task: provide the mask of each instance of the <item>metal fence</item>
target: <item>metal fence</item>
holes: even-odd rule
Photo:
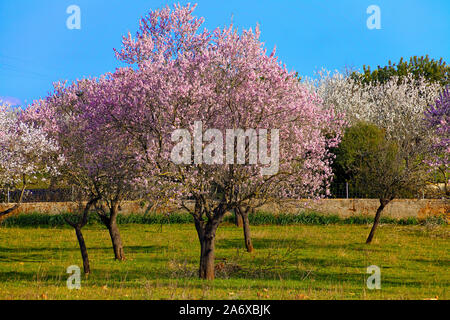
[[[337,199],[355,199],[370,198],[370,196],[361,192],[351,184],[347,183],[340,183],[336,184],[336,183],[331,185],[331,194],[330,198]]]
[[[73,189],[34,189],[32,190],[25,190],[22,202],[26,203],[45,202],[67,202],[74,201]],[[9,203],[17,203],[20,197],[21,190],[0,189],[0,202]]]
[[[22,202],[26,203],[47,202],[70,202],[80,200],[74,190],[69,188],[65,189],[40,189],[26,190],[23,197]],[[364,199],[371,198],[370,195],[362,193],[360,188],[356,188],[350,183],[336,183],[331,185],[331,194],[328,198],[335,199]],[[0,203],[15,203],[19,200],[21,191],[19,190],[0,189]],[[443,196],[439,196],[421,193],[410,198],[429,199],[440,198]],[[143,198],[136,195],[135,197],[129,196],[127,200],[139,200]]]
[[[88,201],[89,199],[85,198],[78,193],[75,189],[65,188],[60,189],[33,189],[25,190],[24,195],[22,201],[24,203],[36,203],[40,202],[44,203],[61,202]],[[0,189],[0,203],[17,203],[20,198],[21,190],[13,189],[15,190],[7,189]],[[141,195],[134,195],[130,194],[124,199],[128,201],[140,200],[144,197]]]
[[[354,184],[350,182],[351,183],[333,183],[330,188],[331,196],[328,198],[337,199],[366,199],[377,198],[367,193],[364,192],[364,187],[358,187]],[[428,187],[421,191],[413,194],[403,194],[399,196],[400,198],[415,199],[439,199],[446,198],[444,185],[436,183],[437,184],[430,184]]]

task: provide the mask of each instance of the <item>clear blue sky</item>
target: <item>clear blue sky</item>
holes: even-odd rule
[[[374,66],[387,64],[388,60],[398,61],[401,56],[407,57],[428,54],[433,58],[441,58],[450,63],[450,1],[446,0],[265,0],[199,0],[196,15],[205,17],[207,28],[227,25],[233,16],[233,23],[240,28],[248,28],[260,23],[263,41],[270,50],[276,44],[278,55],[287,66],[303,75],[313,76],[314,72],[322,68],[343,70],[345,66],[361,68],[363,64]],[[115,59],[113,48],[120,48],[121,35],[130,31],[134,34],[137,29],[139,18],[150,10],[174,3],[173,1],[137,0],[0,0],[0,97],[15,104],[25,104],[45,95],[51,90],[53,81],[66,79],[70,80],[90,76],[97,76],[121,66]],[[369,16],[366,12],[367,7],[372,4],[380,6],[382,30],[369,30],[365,24]],[[78,5],[81,9],[81,30],[70,30],[66,28],[66,21],[69,16],[66,12],[68,5]]]

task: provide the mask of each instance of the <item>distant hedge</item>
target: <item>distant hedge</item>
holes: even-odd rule
[[[343,218],[337,215],[324,215],[319,213],[309,212],[298,214],[281,214],[277,215],[270,213],[259,212],[249,216],[250,224],[253,225],[289,225],[293,224],[310,225],[334,225],[338,224],[353,225],[360,225],[373,224],[374,218],[362,215],[345,218]],[[428,218],[427,220],[420,220],[416,218],[394,219],[395,218],[382,217],[380,223],[384,224],[407,225],[417,225],[431,223],[442,225],[446,224],[446,219],[443,217]],[[232,216],[227,219],[232,221]]]
[[[362,216],[355,216],[347,218],[342,218],[337,215],[327,215],[311,212],[307,212],[296,214],[276,214],[264,212],[259,212],[249,215],[250,225],[334,225],[338,224],[353,225],[364,225],[373,223],[373,217]],[[70,217],[70,214],[54,215],[35,213],[31,214],[22,214],[8,217],[1,222],[1,226],[8,227],[62,227],[67,226],[64,217]],[[131,224],[147,224],[151,225],[160,224],[189,224],[194,222],[192,216],[186,213],[174,213],[169,215],[155,214],[140,214],[118,215],[117,220],[118,224],[122,225]],[[416,225],[430,223],[441,225],[447,224],[445,217],[435,217],[424,220],[419,220],[415,218],[400,219],[396,219],[384,217],[380,219],[382,224],[409,225]],[[89,217],[88,225],[97,225],[101,224],[99,217],[95,214],[91,214]],[[234,217],[230,215],[225,217],[225,222],[230,223],[234,223]]]

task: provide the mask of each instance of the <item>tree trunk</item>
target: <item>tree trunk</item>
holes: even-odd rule
[[[113,248],[115,259],[121,261],[125,261],[125,256],[123,246],[119,229],[117,225],[117,217],[119,209],[118,201],[112,201],[109,208],[109,214],[107,214],[105,208],[102,206],[97,206],[97,212],[100,217],[102,222],[107,228],[109,232]]]
[[[249,214],[249,210],[243,210],[241,209],[240,211],[242,216],[243,222],[243,226],[245,245],[248,253],[249,252],[250,253],[254,251],[251,235],[250,229],[250,225],[248,216]]]
[[[81,216],[77,222],[70,221],[70,219],[66,218],[65,219],[66,222],[75,229],[76,234],[79,245],[82,258],[83,262],[84,273],[87,274],[91,273],[90,268],[89,258],[88,256],[87,249],[83,235],[81,230],[88,222],[88,217],[91,207],[95,205],[100,198],[96,197],[98,198],[91,199],[85,206]]]
[[[125,256],[122,242],[119,230],[116,221],[115,217],[114,219],[111,219],[111,221],[109,225],[108,224],[108,229],[111,239],[113,247],[115,258],[116,260],[123,261],[125,260]]]
[[[207,280],[215,280],[215,238],[218,227],[222,221],[224,215],[226,211],[221,207],[217,208],[214,213],[212,217],[206,223],[203,219],[202,216],[198,211],[202,211],[196,203],[196,207],[194,217],[195,224],[201,248],[200,264],[199,269],[199,278]]]
[[[379,224],[381,214],[384,209],[391,200],[387,199],[380,199],[380,205],[378,209],[377,210],[372,228],[368,237],[366,241],[366,244],[370,244],[372,241],[376,230]]]
[[[81,227],[76,227],[75,230],[76,230],[76,234],[78,241],[80,249],[83,262],[84,273],[87,274],[91,273],[90,272],[90,268],[89,259],[85,242],[83,235],[81,231]]]
[[[253,252],[254,250],[251,237],[250,226],[249,220],[248,216],[251,209],[252,208],[248,207],[245,209],[241,208],[243,207],[239,207],[235,209],[236,214],[240,216],[241,216],[244,235],[244,240],[246,248],[249,253]]]
[[[1,212],[0,213],[0,218],[6,217],[8,215],[19,209],[22,203],[25,190],[27,182],[26,177],[27,176],[23,175],[23,184],[20,195],[19,199],[16,204],[12,207],[8,209]]]
[[[239,212],[238,209],[234,209],[235,225],[238,227],[243,227],[243,220],[242,216]]]
[[[201,242],[201,253],[199,273],[199,278],[209,280],[214,280],[215,276],[215,235],[209,233],[204,236]]]
[[[11,214],[15,211],[20,208],[21,204],[19,203],[16,204],[12,207],[8,209],[1,212],[0,213],[0,218],[6,217],[7,215]]]

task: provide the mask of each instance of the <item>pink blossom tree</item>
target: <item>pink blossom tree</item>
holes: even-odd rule
[[[448,187],[449,181],[450,149],[450,89],[448,86],[441,94],[434,104],[425,112],[426,120],[429,128],[435,134],[433,143],[431,146],[433,155],[433,158],[430,162],[432,166],[437,168],[444,178],[444,192],[446,196],[450,196],[450,191]]]
[[[87,257],[87,252],[83,255],[84,241],[80,230],[87,222],[87,216],[91,208],[95,208],[103,223],[109,231],[116,260],[125,260],[125,256],[121,236],[117,225],[117,217],[122,202],[135,193],[137,184],[134,180],[139,174],[133,143],[127,135],[121,134],[108,123],[108,117],[99,114],[98,109],[105,109],[101,106],[107,103],[110,96],[114,95],[109,74],[99,79],[88,79],[79,81],[68,86],[62,83],[56,84],[54,93],[45,99],[37,102],[27,110],[28,121],[40,124],[50,138],[57,140],[60,147],[58,152],[64,157],[65,162],[60,170],[69,183],[77,188],[88,199],[86,207],[82,210],[78,221],[68,221],[76,230],[85,265],[89,265]],[[88,266],[84,272],[90,272]]]
[[[176,202],[193,216],[201,248],[199,277],[214,280],[215,234],[226,212],[236,208],[255,208],[271,201],[282,199],[318,198],[327,193],[331,175],[329,148],[336,146],[339,141],[342,123],[331,108],[323,108],[320,99],[299,82],[295,74],[287,70],[277,59],[274,51],[268,56],[259,38],[259,29],[239,32],[232,27],[196,33],[202,20],[191,16],[193,8],[176,6],[172,11],[168,8],[152,12],[143,20],[136,38],[124,38],[124,48],[117,54],[120,59],[138,65],[137,70],[129,69],[119,70],[115,77],[116,97],[110,97],[115,103],[104,104],[105,110],[99,112],[110,115],[117,127],[131,136],[141,148],[138,157],[146,171],[144,179],[148,192],[155,197]],[[183,199],[194,199],[194,206],[189,206]]]

